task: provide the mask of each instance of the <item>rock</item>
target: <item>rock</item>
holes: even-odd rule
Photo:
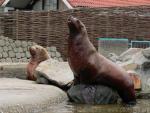
[[[8,47],[6,46],[3,47],[4,52],[8,52]]]
[[[17,59],[21,58],[21,54],[20,53],[16,53],[16,58],[19,58]]]
[[[73,81],[74,77],[73,73],[72,72],[68,63],[66,62],[60,62],[50,59],[47,60],[42,62],[41,62],[38,67],[37,67],[35,71],[35,75],[37,79],[37,81],[40,81],[41,76],[42,77],[46,78],[49,82],[51,84],[53,84],[59,87],[63,88],[68,87],[67,85],[71,82]]]
[[[24,47],[24,48],[28,46],[28,43],[26,41],[22,41],[22,47]]]
[[[55,46],[51,46],[50,49],[51,52],[56,52],[56,47]]]
[[[4,59],[1,59],[1,62],[6,62],[6,59],[2,58]]]
[[[132,61],[132,60],[125,62],[118,64],[126,70],[126,71],[131,70],[135,70],[139,68],[140,66]]]
[[[142,65],[143,63],[148,61],[149,60],[145,57],[144,56],[142,53],[143,52],[139,52],[137,53],[132,56],[133,62],[139,65]]]
[[[29,58],[31,57],[29,52],[27,51],[26,51],[25,55],[28,59]]]
[[[117,92],[108,87],[100,85],[87,85],[79,84],[81,85],[76,85],[71,87],[68,91],[68,93],[67,91],[69,97],[71,100],[72,101],[76,103],[89,104],[112,104],[117,103],[118,97],[119,97],[117,93],[115,93]]]
[[[28,62],[27,58],[22,58],[22,62]]]
[[[142,50],[142,54],[147,58],[150,59],[150,47]]]
[[[56,52],[56,56],[57,58],[61,57],[61,54],[58,52]]]
[[[53,105],[57,105],[58,103],[67,102],[68,100],[68,98],[65,92],[58,88],[54,86],[46,85],[35,84],[35,82],[31,81],[8,78],[1,78],[0,81],[0,90],[1,88],[0,94],[1,98],[0,99],[0,111],[3,113],[31,113],[35,112],[39,113],[43,113],[45,108],[49,108],[49,106]]]
[[[9,62],[7,63],[12,62],[12,59],[10,58],[6,58],[6,62]]]
[[[9,51],[8,53],[9,57],[13,58],[17,55],[12,51]]]
[[[108,59],[109,59],[113,62],[117,62],[119,59],[119,57],[114,53],[109,53],[108,55]]]
[[[3,54],[2,52],[3,58],[7,58],[8,56],[7,52],[3,52]]]
[[[10,51],[13,50],[11,46],[8,46],[8,50]]]
[[[17,53],[19,52],[19,48],[14,48],[14,52]]]
[[[10,43],[11,46],[14,50],[15,46],[16,48],[15,43]]]
[[[125,61],[127,61],[131,59],[133,55],[141,51],[143,49],[139,48],[131,48],[121,54],[119,57],[120,60],[124,62]]]
[[[56,56],[56,53],[55,52],[51,52],[50,54],[52,58]]]
[[[11,45],[10,44],[7,40],[5,45],[7,46]]]
[[[27,48],[23,48],[24,53],[25,52],[29,50]]]
[[[1,52],[0,54],[0,58],[4,57],[3,56]]]
[[[141,88],[142,83],[141,82],[140,75],[134,71],[132,70],[128,70],[130,71],[126,71],[130,74],[131,79],[132,78],[134,85],[134,89],[137,90],[141,90],[142,86]]]
[[[25,53],[19,53],[21,54],[21,58],[24,58],[25,57]]]
[[[14,40],[13,40],[9,38],[8,40],[10,43],[14,43]]]
[[[23,48],[19,47],[18,50],[18,52],[21,52],[19,53],[23,52]]]
[[[5,46],[5,41],[4,40],[0,40],[0,44],[1,48],[3,46]]]
[[[63,62],[63,59],[61,58],[57,59],[61,62]]]
[[[17,40],[15,42],[16,47],[20,47],[22,45],[21,41]]]
[[[12,62],[18,62],[18,59],[16,58],[12,58]]]
[[[28,41],[27,44],[28,42],[28,46],[32,46],[32,42]]]
[[[3,47],[0,47],[0,53],[4,52],[3,51]]]

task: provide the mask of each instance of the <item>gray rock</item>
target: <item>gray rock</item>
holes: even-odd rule
[[[58,61],[58,58],[57,57],[53,57],[53,59]]]
[[[20,53],[16,53],[16,58],[19,58],[17,59],[21,58],[21,54]]]
[[[4,37],[4,40],[7,41],[8,41],[9,38],[8,37]]]
[[[17,55],[12,51],[9,51],[8,53],[9,57],[13,58]]]
[[[22,47],[24,47],[24,48],[28,46],[28,43],[26,41],[22,41]]]
[[[28,46],[32,46],[32,42],[28,41],[27,44],[28,42]]]
[[[49,82],[51,85],[51,83],[57,86],[62,87],[66,87],[68,84],[69,83],[74,79],[74,77],[69,65],[67,62],[59,62],[52,59],[48,59],[48,60],[41,62],[38,66],[35,71],[35,76],[36,76],[38,81],[40,81],[41,76],[42,77],[46,78]]]
[[[0,58],[4,57],[3,56],[1,52],[0,54]]]
[[[3,52],[3,54],[2,52],[3,58],[7,58],[8,56],[7,52]]]
[[[6,58],[6,62],[12,62],[12,59],[10,58]]]
[[[51,52],[50,54],[53,59],[56,55],[56,52]]]
[[[3,51],[3,47],[0,47],[0,53],[4,52]]]
[[[142,50],[142,54],[147,58],[150,59],[150,47]]]
[[[51,52],[56,52],[56,47],[55,46],[51,46],[50,49]]]
[[[11,46],[14,50],[16,46],[15,47],[15,43],[10,43]]]
[[[61,56],[60,52],[56,52],[56,56],[57,58],[61,57]]]
[[[8,52],[8,47],[6,46],[3,47],[4,52]]]
[[[9,38],[8,40],[10,43],[14,43],[14,40],[13,40]]]
[[[0,46],[5,46],[5,41],[4,40],[0,40]]]
[[[22,58],[22,62],[28,62],[27,58]]]
[[[46,85],[35,84],[35,82],[26,80],[15,79],[11,78],[1,78],[0,81],[0,89],[3,89],[0,93],[3,101],[0,102],[0,106],[1,110],[0,111],[3,113],[30,113],[37,112],[42,113],[44,112],[43,108],[49,108],[49,106],[57,104],[68,101],[68,98],[65,92],[58,88],[54,86]]]
[[[11,46],[8,46],[8,50],[10,51],[13,50]]]
[[[25,57],[25,53],[19,53],[21,54],[21,58],[24,58]]]
[[[25,55],[28,59],[29,58],[31,57],[30,53],[27,51],[26,50]]]
[[[9,41],[6,41],[6,46],[9,46],[10,45]]]
[[[133,55],[134,55],[142,50],[141,48],[131,48],[121,54],[119,57],[120,60],[124,62],[127,61],[131,60]]]
[[[61,58],[59,58],[58,61],[63,62],[63,59]]]
[[[21,47],[19,47],[18,50],[18,52],[21,52],[19,53],[23,52],[23,48]]]
[[[20,61],[16,58],[12,58],[12,62],[17,62]]]
[[[14,48],[14,52],[17,53],[19,52],[19,48]]]
[[[89,104],[112,104],[117,103],[117,101],[119,97],[117,93],[112,89],[106,86],[98,85],[87,85],[79,84],[81,85],[76,85],[71,87],[68,91],[68,93],[67,91],[69,97],[71,100],[72,101],[76,103]]]
[[[109,59],[113,62],[117,62],[119,59],[119,57],[114,53],[109,53],[108,55],[108,59]]]
[[[22,45],[21,41],[17,40],[15,42],[16,47],[20,47]]]
[[[51,48],[50,47],[46,47],[47,51],[50,52],[51,50]]]
[[[27,47],[25,48],[23,48],[24,53],[25,52],[28,51]]]
[[[1,59],[1,62],[6,62],[6,59],[2,58],[4,59]]]

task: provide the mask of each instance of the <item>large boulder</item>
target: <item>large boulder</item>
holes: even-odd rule
[[[72,101],[76,103],[91,104],[112,104],[117,103],[118,97],[119,97],[117,93],[112,89],[106,86],[98,85],[86,85],[80,84],[78,85],[72,86],[68,91],[68,95],[71,101]]]
[[[22,80],[10,78],[1,78],[0,81],[0,90],[1,88],[0,95],[0,112],[3,113],[35,113],[35,112],[39,113],[43,113],[45,112],[44,110],[50,106],[54,104],[61,103],[65,101],[67,102],[68,100],[67,94],[59,88],[58,88],[54,86],[46,85],[36,84],[36,82],[26,80]]]
[[[35,75],[37,78],[37,82],[43,84],[52,84],[62,88],[69,87],[69,84],[70,86],[74,78],[74,76],[72,72],[68,63],[69,62],[59,62],[55,60],[49,59],[48,60],[41,62],[38,66],[35,71]]]
[[[150,47],[148,48],[147,48],[143,50],[142,51],[143,55],[147,58],[150,59]]]
[[[131,60],[133,55],[134,55],[142,50],[141,48],[129,48],[128,50],[122,53],[119,57],[120,60],[124,62],[127,61]]]

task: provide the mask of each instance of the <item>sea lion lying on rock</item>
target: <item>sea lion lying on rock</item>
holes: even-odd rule
[[[135,104],[136,102],[134,86],[133,82],[131,78],[127,72],[122,68],[116,64],[107,59],[99,53],[97,52],[95,48],[90,41],[87,33],[86,28],[82,22],[76,18],[75,18],[71,16],[68,20],[69,33],[68,42],[68,60],[71,68],[77,81],[82,84],[99,84],[110,87],[116,89],[119,95],[125,103],[130,104]]]
[[[35,75],[34,77],[34,72],[39,63],[46,60],[50,58],[50,57],[46,49],[41,46],[37,45],[35,45],[29,48],[29,53],[30,51],[31,56],[30,60],[27,66],[27,78],[28,80],[32,80],[35,81],[36,79]]]

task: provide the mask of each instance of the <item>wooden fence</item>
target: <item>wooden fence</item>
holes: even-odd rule
[[[58,50],[59,51],[60,51],[64,59],[68,58],[67,57],[67,41],[68,33],[67,20],[68,16],[72,15],[79,18],[86,25],[89,37],[92,42],[97,49],[98,43],[98,42],[96,38],[102,37],[121,38],[126,38],[134,40],[149,40],[150,38],[150,7],[142,6],[140,7],[136,7],[116,8],[109,8],[87,9],[89,8],[78,9],[60,12],[54,11],[46,12],[24,11],[18,11],[0,14],[0,28],[2,32],[0,32],[4,35],[16,40],[30,40],[44,46],[56,46]]]

